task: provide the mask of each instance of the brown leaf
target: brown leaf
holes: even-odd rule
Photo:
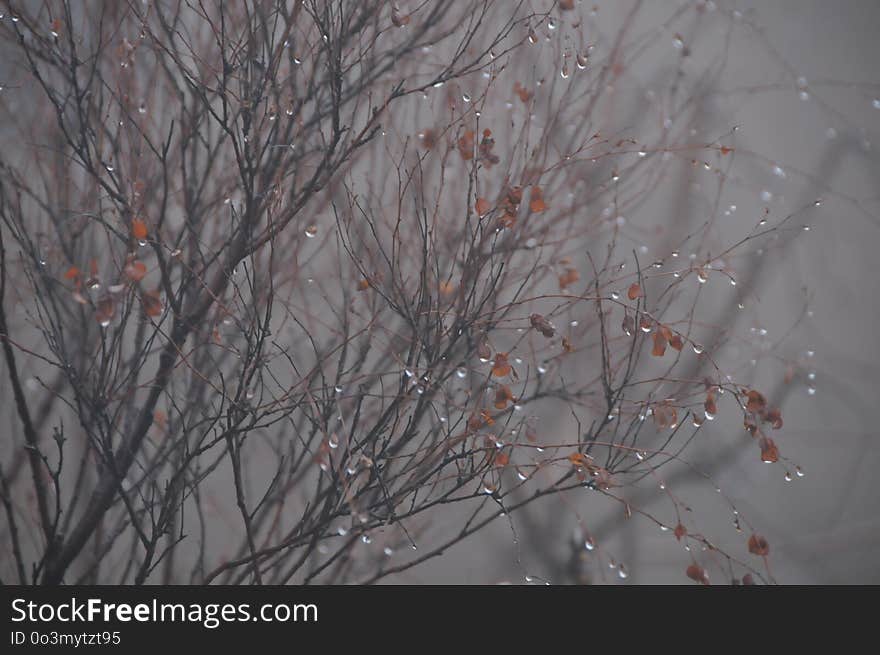
[[[631,300],[635,300],[642,297],[643,293],[641,288],[639,284],[633,283],[629,288],[627,293],[627,297]]]
[[[146,316],[155,317],[161,315],[162,311],[162,303],[160,297],[159,291],[152,291],[146,292],[142,295],[142,303]]]
[[[474,132],[471,130],[466,130],[463,135],[459,138],[457,143],[459,151],[463,159],[467,161],[473,159],[474,153],[473,154],[474,142]]]
[[[783,424],[783,420],[781,414],[780,408],[772,408],[765,413],[764,420],[771,423],[772,428],[777,430],[781,428]]]
[[[502,410],[507,408],[508,402],[514,402],[515,399],[510,389],[507,385],[500,385],[496,390],[495,394],[494,405],[496,409]]]
[[[762,394],[755,390],[749,390],[747,394],[747,401],[746,410],[752,413],[761,413],[766,407],[766,400]]]
[[[694,563],[688,566],[686,573],[689,578],[704,585],[710,585],[708,576],[703,568]]]
[[[402,27],[410,23],[411,17],[408,15],[401,15],[397,10],[393,10],[391,16],[392,22],[395,27]]]
[[[552,338],[555,334],[555,327],[543,316],[536,313],[530,314],[530,320],[531,326],[542,334],[545,338]]]
[[[674,534],[677,540],[680,541],[687,535],[687,530],[685,526],[680,523],[678,523],[674,531]]]
[[[147,269],[144,263],[136,259],[131,261],[125,266],[124,273],[129,279],[136,282],[142,280],[145,276],[147,272]]]
[[[769,556],[769,544],[763,536],[756,534],[752,534],[748,541],[748,548],[750,553],[763,557]]]
[[[667,340],[663,330],[658,329],[654,333],[653,340],[652,356],[661,357],[666,353]]]
[[[773,440],[767,437],[762,437],[759,443],[761,450],[761,458],[764,463],[774,463],[778,461],[779,457],[779,452],[778,448]]]

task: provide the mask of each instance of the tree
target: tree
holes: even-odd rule
[[[23,583],[126,582],[253,583],[378,582],[416,567],[500,519],[516,534],[515,518],[546,497],[582,527],[575,547],[626,571],[595,539],[570,499],[587,489],[671,530],[691,551],[682,562],[682,576],[707,583],[712,566],[728,577],[771,580],[768,542],[752,528],[739,553],[719,550],[664,481],[664,466],[686,462],[687,447],[724,406],[740,415],[755,441],[755,458],[800,472],[783,454],[781,396],[739,380],[723,352],[732,318],[755,293],[764,249],[784,250],[808,226],[815,199],[782,216],[770,210],[735,232],[719,226],[721,190],[738,184],[736,130],[731,124],[706,140],[726,55],[692,70],[691,44],[711,21],[723,30],[744,19],[703,2],[687,3],[664,17],[661,30],[644,31],[638,20],[655,9],[636,3],[613,31],[597,32],[600,21],[581,3],[468,2],[264,2],[13,3],[2,23],[3,49],[16,82],[3,95],[3,112],[13,136],[0,162],[3,374],[8,382],[10,426],[2,452],[3,546],[14,554],[2,573]],[[654,97],[630,94],[629,71],[658,47],[676,54],[653,81]],[[638,484],[658,485],[674,508],[675,524],[629,503],[626,490]],[[679,212],[663,212],[655,228],[626,219],[672,192]],[[578,429],[555,432],[549,419],[569,413]],[[691,193],[681,181],[703,175],[710,194]],[[724,283],[731,293],[706,300],[703,289]],[[697,197],[701,220],[690,221]]]

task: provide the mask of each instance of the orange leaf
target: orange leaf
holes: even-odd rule
[[[680,523],[679,522],[674,531],[674,534],[677,540],[680,541],[687,535],[687,530],[685,526]]]
[[[509,456],[502,452],[496,452],[494,459],[494,465],[498,467],[503,467],[508,465],[509,461]]]
[[[370,282],[368,278],[363,278],[358,282],[357,289],[359,291],[364,291],[370,288]]]
[[[641,288],[639,284],[633,283],[629,288],[627,293],[627,297],[631,300],[635,300],[638,298],[642,297],[643,293]]]
[[[509,375],[511,371],[511,367],[508,361],[508,354],[499,352],[495,355],[492,372],[497,377],[503,377]]]
[[[567,268],[563,273],[559,275],[559,283],[560,289],[564,289],[570,285],[578,281],[580,278],[579,272],[573,268]]]
[[[543,194],[541,188],[535,185],[532,189],[529,206],[531,211],[534,213],[540,213],[545,211],[547,207],[543,199]]]
[[[763,557],[769,556],[769,544],[763,536],[756,534],[752,534],[748,541],[748,548],[750,553]]]
[[[139,281],[143,279],[147,273],[147,269],[144,263],[137,260],[133,260],[127,264],[124,270],[125,274],[133,281]]]
[[[75,279],[79,277],[81,271],[77,267],[73,266],[68,269],[64,276],[65,279]]]
[[[148,234],[147,225],[143,220],[139,219],[134,219],[132,223],[132,236],[139,241],[143,241],[147,239]]]

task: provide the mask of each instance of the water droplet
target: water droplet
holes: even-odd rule
[[[703,270],[699,270],[697,274],[697,279],[700,284],[705,284],[707,281],[707,275]]]
[[[700,344],[694,343],[693,346],[693,350],[695,354],[699,355],[703,353],[704,351],[704,347]]]
[[[812,396],[816,394],[816,388],[812,386],[811,386],[807,388],[808,395]]]
[[[619,564],[618,569],[618,575],[621,579],[625,579],[628,578],[628,572],[626,568],[623,564]]]
[[[762,190],[760,194],[761,200],[764,202],[770,202],[773,198],[773,193],[768,190]]]
[[[788,482],[792,481],[792,476],[790,472],[788,471],[786,471],[784,477],[785,481]]]
[[[576,64],[578,68],[582,70],[586,68],[588,64],[588,55],[580,53],[576,57]]]
[[[467,374],[467,370],[462,367],[459,367],[456,371],[456,376],[461,379],[465,378]]]
[[[462,96],[462,98],[463,102],[468,103],[472,102],[471,101],[471,97],[469,94],[465,93]]]
[[[562,66],[560,71],[560,75],[562,79],[568,79],[570,76],[570,71],[567,62],[564,62]]]
[[[587,551],[593,551],[595,548],[595,542],[592,536],[587,536],[584,542],[584,546]]]
[[[370,544],[372,540],[369,534],[365,533],[361,536],[361,541],[365,544]]]
[[[803,471],[800,466],[798,466],[795,468],[795,472],[797,476],[802,478],[805,475]]]
[[[305,230],[305,236],[308,238],[313,238],[317,235],[318,229],[317,225],[311,223]]]
[[[386,557],[390,557],[392,556],[394,551],[391,547],[386,546],[383,550],[383,552]]]
[[[537,35],[532,28],[530,28],[528,34],[528,39],[530,43],[534,45],[538,42],[538,38]]]
[[[545,365],[542,364],[537,366],[537,373],[542,375],[546,373],[547,369]]]
[[[611,299],[616,300],[620,299],[620,295],[618,291],[612,291],[610,294]]]
[[[773,174],[780,178],[784,179],[786,178],[786,174],[784,170],[778,165],[774,165],[773,170]]]
[[[333,433],[328,437],[328,446],[333,449],[336,449],[339,445],[339,439],[337,434]]]
[[[548,20],[547,26],[549,30],[555,30],[557,26],[556,21],[552,18]]]
[[[880,98],[876,98],[872,100],[872,105],[874,109],[876,109],[880,110]]]

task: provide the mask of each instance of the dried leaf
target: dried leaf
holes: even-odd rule
[[[368,278],[362,278],[358,283],[357,290],[362,292],[370,288],[370,282]]]
[[[543,316],[540,314],[534,313],[530,315],[530,320],[531,326],[542,334],[545,338],[552,338],[555,334],[555,327]]]
[[[570,285],[578,281],[580,277],[578,270],[573,268],[567,268],[563,273],[559,275],[559,283],[560,289],[564,289]]]
[[[125,275],[131,280],[136,282],[142,280],[145,276],[147,272],[146,264],[138,260],[132,260],[125,266],[124,271]]]
[[[769,544],[763,536],[756,534],[752,534],[748,541],[748,548],[750,553],[763,557],[768,556],[770,551]]]
[[[492,374],[497,377],[504,377],[510,374],[512,369],[508,361],[508,357],[507,353],[497,352],[495,356],[492,370]]]
[[[666,353],[667,340],[662,329],[654,331],[653,340],[652,356],[661,357]]]
[[[680,541],[687,535],[687,531],[686,527],[682,524],[678,523],[674,531],[674,534],[677,540]]]
[[[670,346],[676,350],[680,352],[683,348],[684,343],[682,337],[678,333],[674,333],[668,341]]]
[[[132,223],[132,236],[139,241],[143,241],[147,239],[148,233],[147,225],[143,220],[139,219],[134,219]]]
[[[746,407],[747,411],[757,414],[762,412],[766,407],[766,400],[762,394],[755,390],[749,390],[747,394],[747,402]]]
[[[506,409],[509,402],[514,402],[515,399],[510,389],[507,385],[501,385],[496,389],[494,403],[495,408],[501,410]]]
[[[761,450],[761,458],[764,463],[774,463],[778,461],[779,457],[779,452],[778,448],[773,440],[767,437],[762,437],[759,443]]]
[[[704,585],[710,585],[708,576],[703,568],[694,563],[689,565],[686,571],[687,577]]]
[[[627,297],[631,300],[635,300],[642,297],[643,293],[641,288],[639,284],[633,283],[629,288],[627,293]]]
[[[459,152],[464,160],[468,161],[472,159],[474,155],[473,151],[474,147],[474,132],[471,130],[466,130],[463,135],[459,138],[457,143]]]
[[[531,193],[529,207],[532,213],[540,213],[545,211],[547,207],[543,199],[543,193],[541,187],[537,186],[533,186]]]
[[[771,423],[772,428],[778,430],[783,426],[783,420],[781,414],[780,408],[772,408],[765,413],[764,420]]]
[[[65,274],[63,278],[70,280],[77,279],[80,275],[80,271],[77,267],[73,266],[68,269]]]
[[[162,304],[158,290],[154,291],[146,292],[142,295],[142,304],[146,315],[150,317],[155,317],[161,315],[162,311]]]

